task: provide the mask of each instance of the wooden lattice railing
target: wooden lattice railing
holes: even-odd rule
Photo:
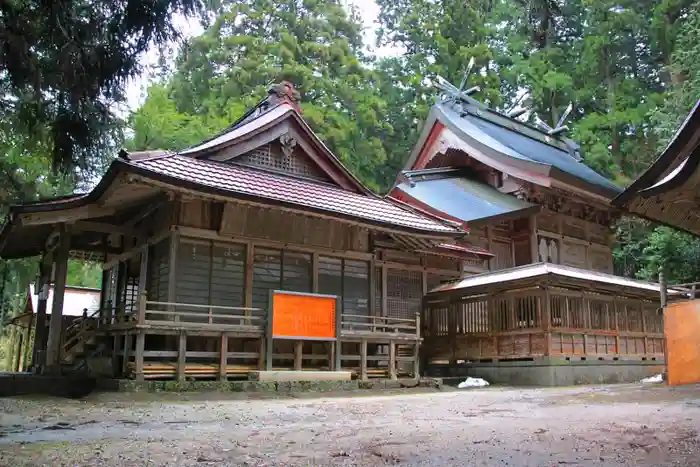
[[[428,305],[423,315],[423,334],[426,340],[425,353],[437,357],[454,355],[463,359],[511,359],[532,358],[546,355],[609,358],[625,357],[646,358],[661,358],[664,352],[663,317],[655,302],[552,287],[548,288],[532,287],[498,294],[467,297],[457,303]]]

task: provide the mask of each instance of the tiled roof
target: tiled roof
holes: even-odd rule
[[[363,220],[373,224],[382,224],[389,228],[398,227],[427,234],[457,234],[461,231],[447,222],[421,213],[393,201],[389,198],[359,194],[321,183],[229,163],[223,163],[171,154],[161,157],[131,161],[127,163],[152,173],[246,197],[251,197],[293,205],[304,208]]]

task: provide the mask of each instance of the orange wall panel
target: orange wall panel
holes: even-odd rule
[[[700,382],[700,300],[695,300],[670,304],[664,309],[664,329],[666,344],[667,381],[669,385],[676,385],[696,383]]]

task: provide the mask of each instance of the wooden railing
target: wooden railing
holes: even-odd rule
[[[437,303],[426,308],[423,318],[426,354],[440,358],[455,355],[463,359],[509,359],[547,356],[612,358],[661,358],[664,352],[663,317],[658,311],[658,304],[651,301],[559,287],[542,288],[532,287],[493,294],[468,297],[453,303]]]
[[[64,356],[72,350],[77,345],[84,340],[89,333],[95,330],[98,325],[96,321],[97,317],[101,313],[102,309],[97,309],[90,314],[79,317],[72,321],[70,325],[66,328],[62,350]]]
[[[373,316],[350,314],[343,313],[341,316],[341,335],[346,334],[388,334],[403,335],[420,337],[420,314],[416,313],[415,319],[378,316]]]
[[[146,295],[142,293],[139,297],[135,311],[124,313],[120,319],[115,319],[114,324],[130,323],[140,325],[148,325],[172,327],[214,329],[252,331],[259,332],[264,329],[266,316],[263,310],[254,308],[195,304],[147,300]]]

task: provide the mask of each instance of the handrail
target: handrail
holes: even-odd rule
[[[237,319],[246,320],[261,320],[265,319],[264,317],[251,315],[250,316],[242,315],[217,314],[211,313],[206,313],[208,314],[194,312],[174,311],[160,310],[146,309],[146,314],[152,314],[168,316],[198,317],[209,317],[211,322],[211,318]]]
[[[342,313],[341,316],[342,317],[363,318],[366,319],[383,320],[389,322],[389,321],[396,322],[415,323],[416,319],[388,317],[384,316],[362,315],[350,314]]]
[[[235,311],[258,311],[262,312],[263,310],[259,308],[238,307],[234,307],[217,305],[210,305],[194,304],[174,302],[169,302],[151,301],[147,300],[145,305],[155,305],[177,307],[201,308],[204,309],[217,309]]]

